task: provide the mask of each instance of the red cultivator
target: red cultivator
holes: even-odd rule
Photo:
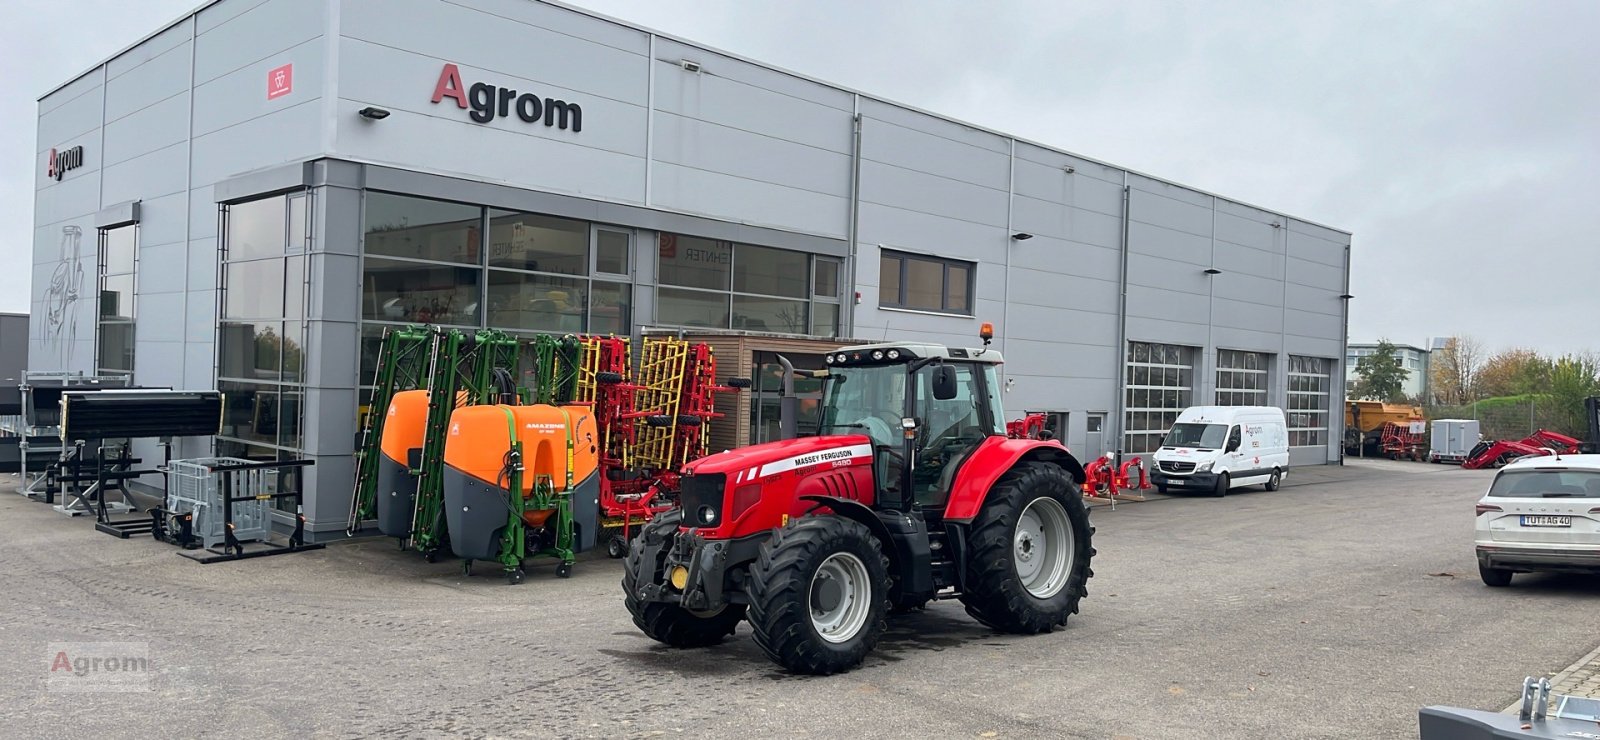
[[[1382,425],[1379,448],[1383,455],[1393,460],[1409,459],[1421,462],[1425,458],[1427,447],[1424,431],[1426,425],[1418,421],[1415,426],[1411,423],[1386,422]]]
[[[578,402],[593,404],[600,433],[600,463],[602,470],[600,501],[601,527],[622,529],[608,541],[608,554],[615,558],[624,555],[633,526],[649,521],[655,514],[673,508],[677,487],[677,471],[686,463],[706,454],[705,423],[723,415],[715,410],[715,395],[749,386],[738,378],[725,385],[717,384],[715,358],[709,346],[668,338],[645,338],[635,373],[629,339],[614,337],[582,337],[583,360],[578,382]]]
[[[1540,429],[1520,441],[1481,441],[1471,452],[1462,464],[1462,468],[1477,469],[1503,465],[1518,458],[1528,456],[1542,456],[1554,454],[1578,454],[1582,444],[1580,440],[1552,431]]]
[[[1116,496],[1123,495],[1125,491],[1141,491],[1151,488],[1145,465],[1141,457],[1131,457],[1117,467],[1113,454],[1107,454],[1091,462],[1084,467],[1086,477],[1083,487],[1085,496],[1110,499],[1114,502]]]

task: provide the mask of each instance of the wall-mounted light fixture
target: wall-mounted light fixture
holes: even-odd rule
[[[699,62],[688,59],[680,59],[680,66],[686,71],[693,73],[697,73],[701,71],[701,65]]]
[[[1222,271],[1213,267],[1209,267],[1211,268],[1206,268],[1203,272],[1207,275],[1216,275],[1221,274]]]
[[[1277,229],[1282,228],[1283,224],[1275,221],[1271,223],[1272,228]]]
[[[1075,167],[1068,165],[1063,168],[1065,173],[1070,174],[1075,173]]]
[[[1352,299],[1354,296],[1350,294],[1341,294],[1338,298],[1345,300]]]
[[[1011,239],[1019,241],[1024,241],[1033,238],[1033,235],[1029,233],[1019,232],[1011,235]]]
[[[385,119],[391,114],[388,110],[376,107],[369,106],[359,110],[357,114],[366,119],[375,121]]]

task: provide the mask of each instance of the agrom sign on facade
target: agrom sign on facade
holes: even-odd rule
[[[582,110],[580,105],[553,98],[545,97],[480,82],[468,86],[463,82],[459,68],[454,63],[445,63],[432,96],[432,103],[439,104],[446,98],[453,99],[462,110],[471,109],[469,117],[477,123],[489,123],[497,117],[508,118],[514,115],[530,125],[542,121],[545,126],[578,132],[582,131]]]
[[[58,151],[53,147],[47,155],[47,177],[59,181],[66,172],[81,167],[84,160],[84,151],[81,145]]]

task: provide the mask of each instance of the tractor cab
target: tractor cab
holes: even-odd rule
[[[947,501],[955,470],[988,437],[1005,437],[1004,415],[999,398],[998,367],[1003,361],[999,352],[990,349],[948,348],[939,345],[888,343],[843,348],[825,357],[828,368],[818,434],[863,434],[871,439],[882,508],[939,510]]]

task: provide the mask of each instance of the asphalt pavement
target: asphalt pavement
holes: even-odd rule
[[[1241,491],[1222,499],[1182,496],[1095,510],[1097,556],[1084,612],[1054,634],[1026,637],[995,634],[968,619],[957,602],[944,602],[895,621],[875,654],[857,671],[825,679],[785,675],[760,654],[745,628],[719,648],[680,652],[652,643],[634,628],[621,604],[618,561],[582,560],[571,580],[556,579],[550,563],[537,563],[518,587],[490,574],[464,579],[456,562],[428,564],[383,538],[341,543],[322,551],[203,566],[150,539],[118,540],[16,495],[0,493],[0,727],[12,737],[220,735],[259,737],[484,736],[574,737],[822,737],[1351,738],[1414,737],[1418,707],[1441,704],[1496,710],[1515,700],[1523,676],[1555,673],[1593,650],[1600,638],[1600,578],[1521,575],[1510,589],[1488,589],[1478,582],[1472,552],[1472,506],[1493,473],[1388,461],[1297,471],[1279,492]],[[50,682],[51,643],[77,641],[148,643],[148,691],[60,694]]]

